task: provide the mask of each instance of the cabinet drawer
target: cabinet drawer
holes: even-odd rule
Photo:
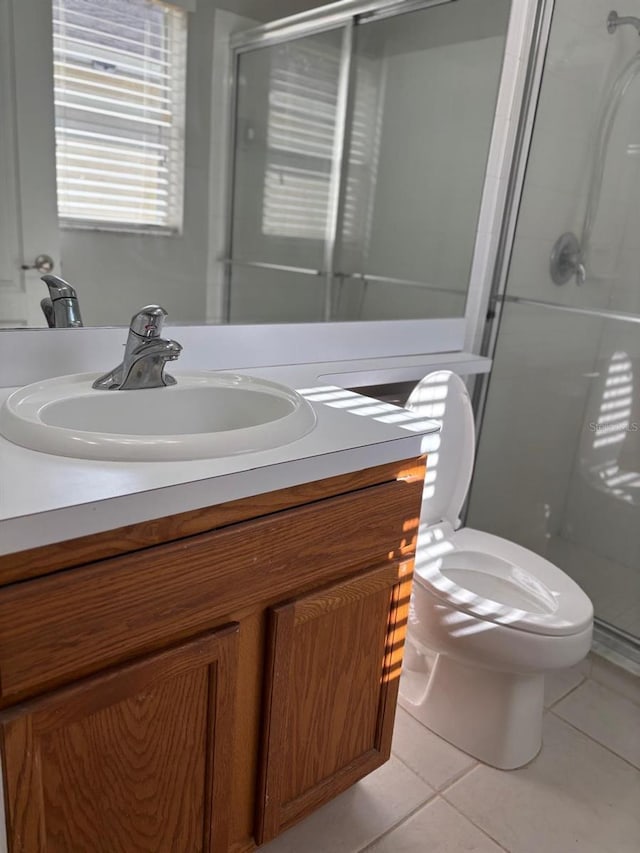
[[[387,562],[414,553],[422,486],[422,482],[393,481],[351,493],[163,545],[0,589],[0,704],[5,705],[210,628],[243,612],[283,600],[285,596],[303,593],[327,581],[332,581],[358,569]]]

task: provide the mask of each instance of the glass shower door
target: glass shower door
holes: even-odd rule
[[[587,10],[581,0],[557,0],[507,281],[470,502],[468,524],[515,540],[548,558],[575,579],[593,599],[596,617],[606,636],[622,641],[628,653],[640,654],[640,279],[639,275],[640,179],[637,155],[640,148],[640,75],[620,78],[637,48],[637,34],[607,31],[607,7],[592,3]],[[550,275],[550,257],[557,237],[569,231],[581,237],[586,217],[592,219],[584,282],[573,276],[560,286]],[[597,146],[604,117],[611,113],[618,78],[629,82],[615,109],[605,146]],[[602,174],[595,207],[590,187],[594,174]]]
[[[243,44],[238,57],[232,223],[227,277],[228,315],[232,322],[408,319],[464,316],[511,0],[484,0],[481,12],[476,0],[426,0],[418,7],[415,2],[368,8],[338,25],[319,21],[318,25],[336,28],[301,37],[284,34],[276,44]]]
[[[339,173],[336,157],[341,109],[345,28],[340,28],[241,53],[238,57],[234,171],[229,300],[228,310],[230,322],[300,322],[325,320],[327,296],[327,256],[331,250],[332,230]]]
[[[365,320],[464,316],[510,7],[510,0],[490,0],[484,4],[480,21],[476,0],[458,0],[452,3],[358,23],[354,32],[352,91],[342,211],[335,266],[342,274],[336,285],[335,314],[342,319]]]

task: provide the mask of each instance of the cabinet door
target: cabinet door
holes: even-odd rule
[[[259,844],[268,840],[385,762],[389,758],[410,592],[410,562],[370,570],[325,589],[273,609],[267,674],[265,734],[262,757],[262,786],[256,832]]]
[[[0,714],[3,748],[9,853],[193,853],[227,853],[227,803],[231,757],[235,662],[238,626],[233,624],[158,654],[118,668]]]

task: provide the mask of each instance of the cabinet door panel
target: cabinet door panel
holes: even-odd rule
[[[359,574],[347,580],[272,610],[261,794],[257,831],[258,842],[265,842],[384,762],[389,758],[410,587],[410,562],[404,561]]]
[[[237,625],[231,625],[180,646],[78,684],[0,715],[2,735],[10,853],[197,853],[226,853],[228,812],[226,801],[231,754]]]

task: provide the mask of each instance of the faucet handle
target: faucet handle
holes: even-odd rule
[[[126,371],[123,370],[121,382],[119,386],[120,390],[127,390],[152,388],[175,385],[177,380],[172,376],[163,372],[166,362],[177,360],[182,350],[182,346],[174,340],[152,339],[141,344],[133,351],[130,363]]]
[[[49,327],[61,327],[65,328],[74,327],[82,327],[83,323],[76,291],[68,282],[53,274],[41,275],[41,280],[46,284],[49,291],[49,296],[41,300],[40,304]]]
[[[51,274],[47,274],[42,276],[41,275],[41,280],[47,285],[51,299],[54,300],[66,298],[77,298],[77,294],[74,288],[67,282],[58,276]]]
[[[141,338],[146,339],[160,338],[164,321],[168,314],[160,305],[150,305],[144,307],[132,317],[130,325],[130,331]]]

